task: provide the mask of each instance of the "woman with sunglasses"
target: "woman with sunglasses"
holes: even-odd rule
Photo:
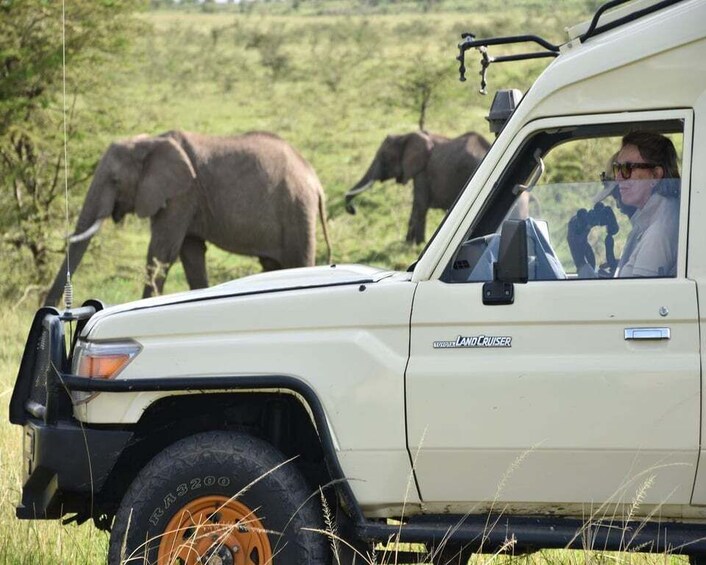
[[[663,135],[646,131],[636,131],[623,136],[621,148],[611,166],[623,205],[636,207],[636,211],[630,218],[632,230],[628,237],[614,276],[623,278],[634,277],[673,277],[676,272],[679,219],[679,175],[676,151],[671,141]]]
[[[627,205],[623,202],[620,194],[619,187],[615,180],[613,169],[613,164],[616,160],[620,151],[616,151],[609,159],[605,169],[600,175],[600,179],[604,187],[603,191],[594,197],[593,201],[594,205],[599,202],[603,201],[608,196],[612,196],[618,210],[629,218],[635,213],[636,207]]]

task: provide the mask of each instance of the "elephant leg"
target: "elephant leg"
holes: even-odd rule
[[[206,250],[205,242],[199,238],[191,236],[186,236],[182,244],[180,253],[180,257],[188,284],[191,289],[205,288],[208,287],[208,281],[205,258]]]
[[[259,257],[259,260],[263,268],[263,271],[271,271],[278,270],[282,269],[282,265],[276,260],[269,257]]]
[[[286,224],[277,235],[270,247],[269,255],[260,255],[259,259],[264,271],[269,271],[313,266],[315,262],[316,234],[318,207],[318,196],[309,206],[304,204],[296,204],[285,210],[282,216],[286,218]]]
[[[143,292],[143,298],[147,298],[156,295],[162,295],[165,280],[173,261],[161,261],[155,254],[148,252],[146,280]]]
[[[406,239],[407,243],[422,243],[425,239],[425,233],[426,217],[429,205],[429,189],[427,180],[416,177],[414,181],[413,202]]]
[[[166,277],[170,268],[179,256],[186,235],[187,227],[183,222],[175,209],[167,207],[151,218],[151,230],[152,234],[148,249],[147,262],[147,276],[143,293],[143,298],[162,294]]]
[[[164,284],[169,270],[176,259],[178,252],[176,252],[172,255],[164,255],[153,250],[151,243],[148,251],[146,277],[143,293],[143,298],[147,298],[156,295],[161,295],[163,292]]]

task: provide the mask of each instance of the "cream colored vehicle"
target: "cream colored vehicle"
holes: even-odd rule
[[[699,304],[706,273],[706,0],[611,2],[589,23],[569,29],[569,42],[556,47],[538,38],[464,39],[460,52],[480,47],[485,71],[498,44],[534,41],[552,61],[512,113],[486,157],[416,263],[406,272],[389,272],[356,265],[317,267],[256,275],[207,289],[104,308],[97,300],[71,311],[39,310],[31,331],[10,408],[12,422],[24,426],[26,480],[17,514],[22,519],[73,517],[112,530],[109,562],[255,564],[354,563],[377,542],[392,540],[425,543],[435,563],[460,563],[475,551],[529,551],[544,547],[584,547],[682,553],[699,562],[706,556],[706,470],[702,453],[703,420],[702,361],[706,346]],[[651,199],[659,186],[672,218],[659,239],[640,235],[648,206],[630,205],[629,179],[652,179]],[[620,151],[623,136],[637,131],[668,140],[676,151],[676,169]],[[647,274],[625,260],[637,245],[663,248],[670,261]],[[321,508],[332,514],[339,543],[331,545]],[[64,352],[64,325],[71,323],[75,338]],[[416,556],[401,552],[396,562],[419,562]],[[600,176],[608,161],[618,177]]]

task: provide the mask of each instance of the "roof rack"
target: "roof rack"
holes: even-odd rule
[[[582,43],[592,37],[634,21],[645,16],[670,6],[683,1],[684,0],[660,0],[652,3],[648,2],[643,2],[644,8],[640,8],[640,3],[633,0],[612,0],[600,6],[595,13],[592,19],[587,31],[578,37]],[[617,17],[607,22],[602,25],[598,25],[603,15],[609,10],[616,7],[630,2],[634,2],[638,5],[637,9],[627,11],[622,14],[616,13]]]
[[[475,48],[481,53],[481,76],[480,93],[485,95],[487,91],[487,69],[493,63],[552,57],[557,57],[560,53],[560,45],[555,45],[536,35],[525,35],[478,39],[471,33],[462,33],[462,41],[458,44],[459,52],[457,59],[460,64],[459,69],[460,81],[466,81],[465,54],[467,50]],[[585,28],[586,24],[582,24],[569,30],[570,39],[578,39],[581,43],[600,34],[631,22],[684,0],[610,0],[597,9],[585,32],[574,35],[577,30]],[[543,47],[544,51],[539,51],[494,57],[489,55],[488,47],[494,45],[514,44],[527,42],[535,43]],[[633,9],[627,8],[607,13],[609,10],[628,3],[634,3]],[[604,24],[600,23],[603,18]]]
[[[555,57],[559,55],[559,46],[552,44],[540,37],[533,35],[510,36],[477,40],[472,33],[462,33],[462,41],[458,46],[460,52],[457,59],[460,63],[459,69],[460,81],[466,82],[465,52],[469,49],[476,48],[481,54],[481,81],[480,94],[487,95],[487,70],[490,64],[497,62],[505,62],[548,57]],[[494,45],[522,43],[534,42],[545,48],[544,51],[492,57],[488,54],[487,46]]]

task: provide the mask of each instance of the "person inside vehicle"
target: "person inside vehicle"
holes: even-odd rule
[[[608,196],[612,196],[619,211],[626,215],[630,219],[637,209],[635,206],[626,205],[622,200],[620,193],[619,186],[616,181],[613,171],[613,165],[619,154],[617,150],[609,159],[604,170],[600,175],[600,179],[605,189],[593,198],[593,204],[604,201]]]
[[[672,142],[663,135],[647,131],[635,131],[623,136],[621,147],[612,164],[613,176],[620,200],[619,208],[627,214],[635,208],[630,218],[632,229],[626,241],[622,255],[612,276],[621,278],[640,277],[672,277],[676,275],[679,216],[679,175],[676,151]],[[572,250],[579,278],[592,278],[598,276],[592,267],[581,258],[577,258]],[[601,200],[613,192],[614,188],[607,187],[595,200]]]

